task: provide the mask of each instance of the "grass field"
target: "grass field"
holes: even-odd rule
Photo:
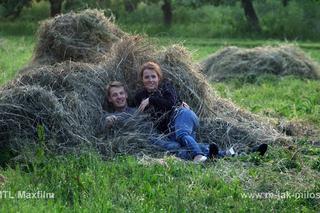
[[[317,212],[320,207],[320,147],[319,138],[312,143],[306,138],[295,141],[289,147],[281,144],[271,146],[266,156],[262,158],[254,154],[235,158],[222,159],[202,165],[195,165],[191,163],[179,161],[169,157],[165,159],[165,163],[160,163],[156,160],[144,157],[120,156],[111,161],[104,161],[98,156],[92,152],[78,156],[70,156],[58,157],[54,156],[38,157],[32,164],[1,168],[0,173],[6,177],[5,183],[0,186],[0,212],[18,212],[45,211],[49,209],[53,212],[69,211],[84,212],[92,211],[113,212],[260,212]],[[259,114],[273,118],[284,118],[290,120],[302,120],[320,128],[320,81],[305,80],[290,76],[279,79],[274,76],[262,76],[254,83],[234,80],[223,83],[211,84],[222,96],[230,99],[242,107]],[[0,84],[2,85],[14,78],[18,69],[23,67],[30,61],[35,40],[32,36],[1,36],[0,41]],[[200,60],[223,46],[230,45],[249,47],[267,44],[275,44],[281,41],[216,39],[153,38],[161,45],[166,45],[170,43],[181,42],[192,52],[195,60]],[[317,61],[320,62],[319,43],[299,42],[298,44]],[[54,194],[54,199],[43,196],[45,192]],[[29,194],[42,191],[42,196]]]

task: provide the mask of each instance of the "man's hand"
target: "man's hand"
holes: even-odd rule
[[[143,112],[145,109],[148,104],[149,106],[149,98],[148,98],[144,100],[143,100],[140,105],[138,109],[138,111]]]
[[[111,128],[118,119],[118,117],[114,115],[109,115],[111,116],[107,116],[106,119],[106,126],[107,128]]]

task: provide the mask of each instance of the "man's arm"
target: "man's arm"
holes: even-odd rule
[[[108,113],[106,111],[100,120],[101,128],[102,132],[103,131],[110,128],[114,127],[115,124],[119,122],[124,122],[134,115],[133,114],[137,111],[135,110],[137,109],[128,107],[126,111],[122,112]]]

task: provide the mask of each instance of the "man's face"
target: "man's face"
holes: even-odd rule
[[[127,105],[127,97],[128,97],[126,92],[124,88],[125,87],[111,87],[109,91],[108,101],[111,103],[116,110],[119,109],[125,108]]]

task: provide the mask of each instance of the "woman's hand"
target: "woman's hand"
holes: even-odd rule
[[[183,101],[181,105],[181,107],[183,107],[189,109],[190,109],[190,107],[187,103]]]
[[[147,105],[148,107],[149,103],[149,98],[148,98],[144,100],[143,100],[140,105],[138,109],[138,111],[143,112],[145,109]]]

